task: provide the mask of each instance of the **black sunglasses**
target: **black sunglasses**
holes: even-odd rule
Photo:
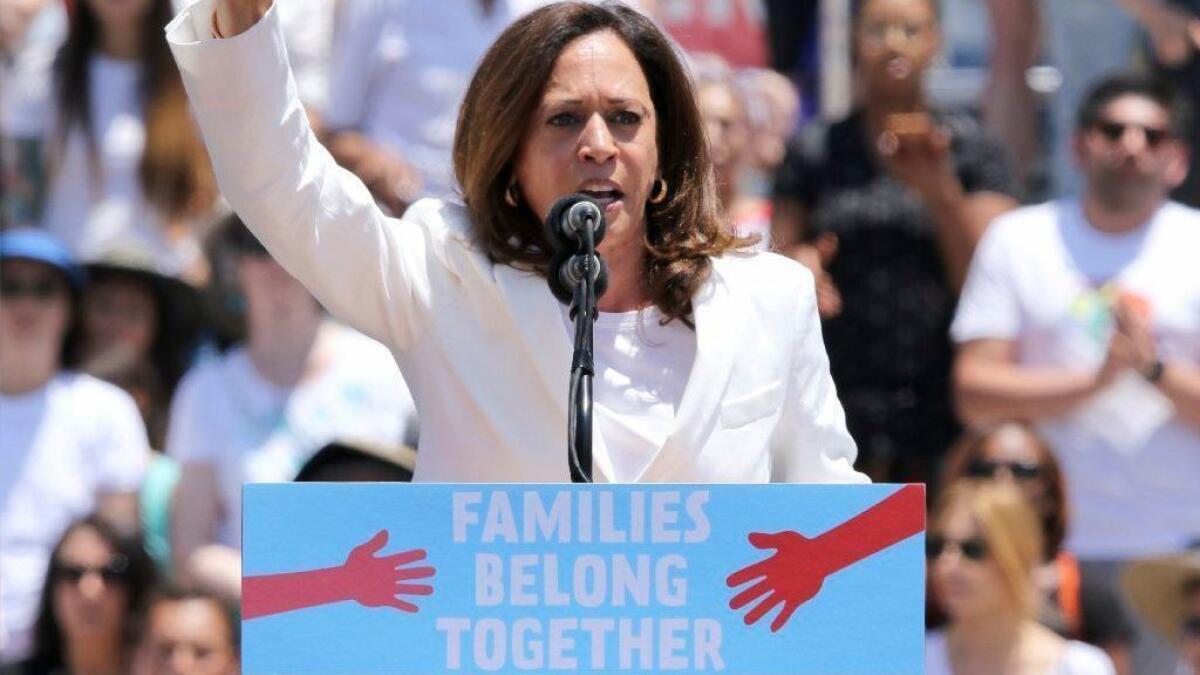
[[[58,579],[73,584],[77,584],[88,574],[99,574],[106,583],[112,583],[123,582],[128,575],[129,567],[127,558],[121,554],[112,558],[105,566],[90,566],[67,564],[60,564],[56,572]]]
[[[1181,623],[1181,631],[1184,637],[1189,638],[1200,638],[1200,614],[1185,617]]]
[[[965,559],[977,562],[983,560],[987,555],[987,546],[985,541],[978,537],[962,540],[955,540],[946,538],[940,535],[928,535],[926,539],[926,557],[930,560],[936,560],[943,554],[948,546],[955,547]]]
[[[1041,476],[1041,468],[1039,464],[1031,462],[1009,461],[998,461],[978,459],[971,462],[967,468],[967,476],[974,478],[994,478],[1001,467],[1006,468],[1015,479],[1022,480],[1031,480]]]
[[[61,292],[63,288],[62,284],[55,278],[48,276],[43,276],[30,279],[22,279],[14,277],[0,278],[0,297],[7,299],[16,299],[22,297],[28,297],[39,300],[48,300],[53,298]]]
[[[1171,133],[1167,129],[1151,127],[1139,124],[1104,121],[1096,123],[1095,127],[1109,142],[1115,142],[1123,138],[1128,129],[1135,128],[1141,131],[1148,147],[1155,148],[1170,137]]]

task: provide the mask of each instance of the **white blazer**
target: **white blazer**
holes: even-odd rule
[[[212,0],[200,0],[169,23],[167,37],[180,68],[225,198],[275,257],[336,316],[391,348],[414,397],[422,421],[417,480],[480,482],[566,482],[569,478],[566,459],[567,395],[572,345],[554,298],[543,278],[493,263],[471,242],[468,215],[464,205],[439,200],[420,200],[399,220],[385,217],[357,178],[339,167],[311,133],[292,78],[275,9],[246,33],[224,40],[210,40]],[[693,300],[698,351],[677,414],[675,429],[638,478],[638,482],[866,482],[852,467],[856,452],[829,374],[816,311],[813,279],[800,265],[774,254],[715,258],[711,277]],[[599,434],[593,446],[595,480],[611,482],[612,464]]]

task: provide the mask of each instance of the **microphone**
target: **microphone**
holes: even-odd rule
[[[552,293],[562,304],[570,306],[573,302],[575,289],[589,272],[595,297],[601,296],[607,288],[607,264],[594,252],[594,248],[603,238],[606,226],[603,210],[595,200],[585,194],[577,193],[559,199],[552,207],[545,223],[546,234],[554,253],[546,268],[546,276]]]
[[[579,249],[587,229],[592,229],[593,244],[599,244],[604,236],[606,225],[602,207],[591,197],[582,193],[575,193],[559,199],[552,207],[545,223],[547,234],[553,249],[557,251],[567,248]]]

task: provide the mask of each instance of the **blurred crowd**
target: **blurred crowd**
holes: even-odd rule
[[[815,274],[823,335],[862,471],[882,482],[925,482],[929,485],[927,673],[1200,675],[1200,276],[1200,171],[1189,150],[1200,140],[1200,3],[1195,0],[646,0],[635,4],[669,30],[689,58],[729,228],[805,265]],[[333,320],[224,205],[162,32],[178,7],[170,0],[4,0],[0,13],[0,673],[237,673],[242,487],[245,482],[410,480],[419,455],[418,413],[388,350]],[[508,23],[544,0],[277,0],[297,87],[317,136],[340,165],[360,177],[382,209],[399,217],[416,198],[454,194],[450,151],[460,100],[482,52]],[[939,95],[930,82],[949,67],[942,16],[972,3],[987,20],[986,85],[964,106]],[[829,115],[837,60],[852,64],[850,109]],[[829,39],[840,25],[849,44]]]

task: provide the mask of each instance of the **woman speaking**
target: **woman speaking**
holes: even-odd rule
[[[749,243],[723,231],[703,129],[687,74],[666,38],[643,15],[617,4],[557,3],[527,15],[507,29],[485,55],[469,88],[458,119],[453,161],[462,201],[422,200],[397,221],[384,216],[359,180],[337,166],[311,133],[291,75],[276,12],[267,0],[201,0],[168,25],[168,37],[199,120],[221,188],[232,206],[277,259],[335,315],[390,347],[414,396],[423,424],[416,480],[562,482],[569,476],[565,457],[572,320],[548,288],[542,271],[553,251],[541,223],[559,197],[583,191],[602,204],[609,229],[598,249],[610,270],[595,329],[595,479],[610,482],[858,482],[867,480],[853,469],[855,451],[829,375],[810,273],[780,256],[750,253]]]

